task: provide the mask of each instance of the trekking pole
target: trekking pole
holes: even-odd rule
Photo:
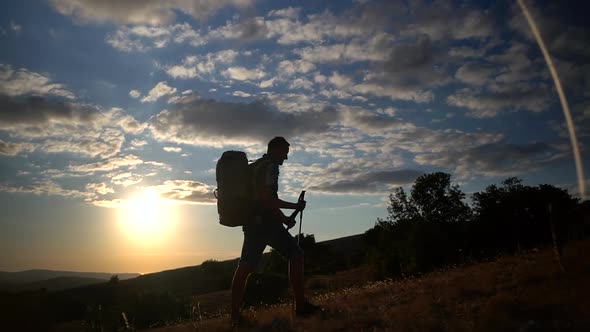
[[[302,226],[302,222],[303,210],[301,210],[300,215],[300,223],[299,227],[298,242],[298,246],[300,245],[301,235]],[[299,197],[298,202],[302,202],[304,200],[305,192],[306,191],[302,191]]]

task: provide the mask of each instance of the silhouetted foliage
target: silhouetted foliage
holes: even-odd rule
[[[423,272],[456,260],[463,243],[461,236],[466,223],[471,219],[472,215],[469,206],[463,202],[465,195],[456,185],[451,185],[449,173],[433,173],[420,176],[415,182],[408,196],[402,187],[397,188],[389,197],[388,216],[384,219],[378,219],[376,226],[365,233],[368,247],[369,261],[378,266],[378,271],[384,276]]]
[[[409,195],[399,186],[389,197],[388,214],[385,219],[378,219],[375,226],[364,235],[368,262],[376,267],[382,277],[425,272],[447,264],[491,257],[503,253],[513,253],[519,250],[553,245],[552,231],[556,238],[555,244],[559,250],[570,236],[571,226],[576,217],[575,212],[578,201],[565,190],[546,184],[533,187],[523,185],[520,179],[512,177],[503,181],[500,187],[491,184],[484,191],[473,194],[473,209],[464,202],[465,196],[457,185],[451,185],[449,174],[443,173],[424,174],[416,180]]]
[[[505,252],[510,253],[523,249],[550,245],[552,241],[551,230],[551,220],[554,221],[556,234],[561,246],[566,239],[572,222],[573,212],[579,201],[573,197],[565,190],[546,184],[535,187],[523,185],[521,180],[517,178],[508,178],[502,182],[502,186],[491,185],[485,189],[487,190],[473,194],[473,208],[477,218],[477,224],[472,227],[472,232],[475,240],[472,244],[475,256],[487,256]]]

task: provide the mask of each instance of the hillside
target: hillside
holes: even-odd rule
[[[572,243],[566,247],[562,260],[567,271],[561,272],[555,261],[553,251],[548,249],[516,256],[508,256],[492,261],[438,271],[420,277],[401,280],[363,283],[364,274],[358,277],[356,286],[317,292],[314,301],[325,307],[324,313],[309,319],[293,321],[287,305],[280,305],[264,309],[246,311],[245,315],[251,323],[240,330],[276,331],[500,331],[590,331],[590,297],[590,260],[586,257],[590,249],[590,241]],[[170,327],[148,330],[154,332],[213,331],[229,331],[227,314],[215,318],[199,320],[197,315],[193,322]],[[217,301],[219,296],[225,295],[224,301],[228,301],[227,294],[211,294],[209,301]]]
[[[9,291],[14,291],[31,290],[43,288],[50,289],[61,289],[65,287],[69,287],[65,281],[72,281],[72,287],[75,287],[109,280],[112,275],[117,275],[120,280],[135,278],[141,274],[135,273],[115,273],[93,272],[60,271],[40,269],[35,269],[26,271],[12,272],[8,272],[0,271],[0,290]]]
[[[237,265],[237,259],[232,259],[223,261],[213,261],[209,264],[205,263],[201,265],[185,267],[146,274],[119,282],[122,286],[137,290],[156,292],[169,292],[180,295],[188,295],[203,294],[212,292],[225,290],[229,288],[234,271]],[[362,255],[362,234],[359,234],[316,243],[327,252],[333,253],[344,261]],[[270,258],[270,253],[265,253],[260,265],[265,266]],[[72,291],[83,293],[84,288]],[[347,252],[346,255],[338,254]],[[333,260],[338,261],[335,257]],[[98,285],[94,287],[102,287]]]
[[[109,279],[103,279],[83,277],[78,277],[65,276],[61,277],[57,277],[45,280],[36,281],[24,283],[2,284],[0,286],[0,290],[11,292],[18,292],[43,289],[50,291],[54,291],[67,289],[102,283],[103,283]]]

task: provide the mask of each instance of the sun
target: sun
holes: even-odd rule
[[[123,201],[119,211],[118,221],[121,228],[128,238],[136,243],[148,244],[160,242],[166,238],[172,231],[177,218],[176,207],[171,203],[161,197],[157,191],[149,188],[145,188]]]

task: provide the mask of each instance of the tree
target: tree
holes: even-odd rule
[[[565,190],[552,185],[544,184],[535,187],[523,185],[522,180],[515,177],[510,177],[501,182],[501,186],[490,185],[484,191],[473,194],[474,212],[477,219],[471,230],[474,238],[474,252],[480,255],[492,255],[502,252],[512,253],[527,248],[545,246],[553,243],[552,230],[561,246],[570,228],[569,224],[572,217],[572,213],[578,202]]]
[[[464,243],[463,236],[465,224],[471,219],[471,210],[468,205],[463,202],[465,196],[457,185],[451,185],[450,174],[438,172],[420,176],[415,182],[408,196],[403,188],[396,188],[389,197],[388,214],[385,219],[378,219],[375,227],[365,233],[365,237],[370,258],[373,263],[377,262],[383,274],[409,273],[426,271],[457,259]]]

